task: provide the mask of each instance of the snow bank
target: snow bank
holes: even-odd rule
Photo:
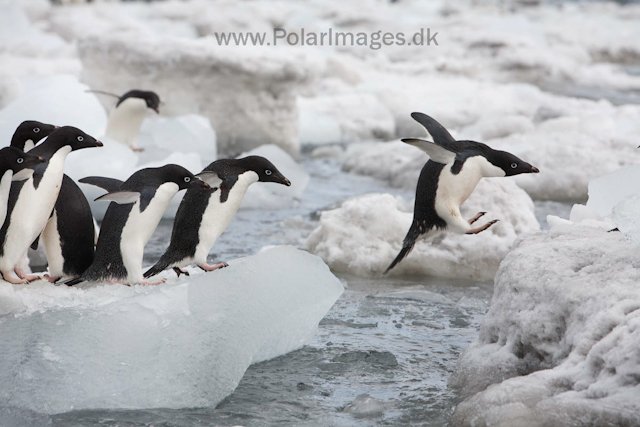
[[[640,358],[640,289],[637,285],[640,279],[640,266],[636,248],[619,233],[610,233],[598,228],[573,225],[556,225],[550,230],[527,235],[518,242],[515,249],[505,258],[496,277],[494,294],[490,309],[483,321],[479,336],[462,355],[450,383],[465,400],[457,406],[451,425],[540,426],[593,425],[637,425],[640,421]]]
[[[540,228],[533,211],[533,203],[526,193],[509,179],[483,179],[467,202],[460,208],[464,218],[470,218],[480,211],[488,212],[480,222],[497,218],[501,220],[485,232],[473,236],[443,233],[433,239],[419,241],[409,256],[391,271],[389,275],[428,275],[485,280],[492,280],[501,261],[511,248],[516,236]],[[333,270],[367,277],[379,274],[385,270],[398,253],[412,220],[412,205],[388,194],[371,194],[345,201],[340,208],[322,213],[319,226],[312,232],[307,241],[307,249],[322,257]]]
[[[293,158],[282,149],[275,145],[263,145],[246,153],[240,154],[239,158],[254,155],[261,156],[271,161],[282,174],[292,182],[290,187],[274,183],[260,183],[250,186],[241,205],[241,208],[266,209],[280,209],[291,206],[295,199],[301,196],[310,181],[310,176]]]
[[[196,40],[168,38],[139,34],[135,44],[131,43],[129,35],[111,34],[84,38],[79,45],[79,53],[84,66],[82,77],[92,87],[123,93],[134,86],[156,91],[164,101],[163,113],[170,115],[196,113],[209,117],[217,133],[219,149],[227,153],[250,149],[263,144],[276,144],[295,156],[298,152],[296,93],[298,88],[310,78],[311,70],[301,52],[293,50],[286,51],[246,46],[236,47],[232,46],[220,47],[213,41],[205,38]]]
[[[26,286],[0,285],[0,329],[3,344],[0,350],[0,399],[7,405],[44,413],[53,413],[92,408],[174,408],[214,406],[235,389],[250,364],[273,358],[301,347],[314,333],[319,322],[344,290],[321,259],[290,247],[283,246],[231,262],[229,268],[208,274],[198,274],[194,268],[189,279],[169,279],[169,283],[154,287],[109,285],[80,288],[70,288],[39,282]]]

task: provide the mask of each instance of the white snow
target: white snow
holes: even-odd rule
[[[640,278],[640,267],[637,248],[621,235],[592,227],[562,224],[554,226],[551,230],[525,235],[504,260],[496,277],[494,293],[490,309],[483,321],[479,336],[462,355],[450,383],[465,400],[457,406],[451,425],[540,426],[587,425],[637,425],[640,421],[640,358],[640,289],[637,285]]]
[[[276,166],[276,167],[285,177],[291,181],[291,186],[288,187],[280,184],[272,183],[258,183],[249,187],[242,203],[241,208],[260,209],[279,209],[289,207],[294,202],[297,197],[301,196],[308,184],[310,179],[309,174],[286,152],[281,148],[275,145],[263,145],[253,150],[242,154],[237,158],[241,158],[253,155],[264,157]]]
[[[0,399],[7,405],[44,413],[53,413],[92,408],[173,408],[214,406],[233,391],[250,364],[273,358],[299,348],[313,335],[319,322],[343,291],[342,285],[319,258],[291,247],[282,246],[231,262],[228,268],[208,274],[191,271],[191,278],[178,280],[172,277],[167,284],[150,287],[141,286],[101,285],[78,288],[51,285],[42,281],[26,286],[0,285],[0,322],[2,326],[3,344],[0,350]]]
[[[533,213],[533,203],[527,194],[512,181],[504,178],[482,180],[467,202],[460,207],[464,218],[470,218],[480,211],[488,212],[479,222],[495,219],[501,220],[486,231],[473,236],[443,233],[429,240],[420,240],[409,255],[391,271],[388,275],[424,275],[481,280],[491,280],[518,235],[539,229],[539,225]],[[333,270],[368,277],[377,275],[385,270],[398,253],[412,220],[412,205],[397,197],[387,194],[370,194],[345,201],[340,208],[322,213],[319,226],[312,232],[307,241],[307,249],[322,257]]]

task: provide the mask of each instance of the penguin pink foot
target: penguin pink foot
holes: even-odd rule
[[[487,213],[485,212],[480,212],[477,214],[472,218],[468,220],[469,225],[471,225],[477,221],[479,219]]]
[[[160,279],[160,280],[152,282],[146,280],[139,283],[139,285],[159,285],[165,283],[167,279]]]
[[[498,222],[500,220],[492,220],[484,225],[467,231],[466,234],[477,234],[481,232],[486,230],[494,224]]]
[[[13,284],[28,284],[29,282],[25,279],[17,279],[12,276],[11,272],[2,271],[2,277],[5,281],[10,283]]]
[[[20,268],[15,268],[14,270],[16,274],[20,279],[25,280],[26,280],[27,283],[39,280],[41,279],[41,277],[36,275],[28,275]]]
[[[145,149],[140,147],[131,147],[132,151],[137,152],[141,152],[145,151]]]
[[[48,274],[46,274],[42,276],[42,279],[44,279],[50,282],[51,283],[55,283],[61,278],[59,277],[53,277]]]
[[[213,265],[205,264],[207,263],[202,264],[198,264],[198,267],[207,272],[214,271],[218,269],[228,267],[228,264],[225,262],[223,262],[212,266]]]

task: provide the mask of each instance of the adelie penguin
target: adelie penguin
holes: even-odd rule
[[[63,277],[76,277],[83,273],[92,263],[95,241],[95,232],[93,218],[89,203],[81,190],[75,182],[65,174],[55,206],[50,218],[41,236],[36,238],[31,247],[35,250],[38,246],[39,240],[42,239],[44,245],[50,273],[44,277],[53,282]],[[11,146],[26,151],[31,150],[40,140],[55,130],[56,126],[35,121],[25,121],[16,130],[11,141]]]
[[[423,126],[434,142],[413,138],[401,139],[406,143],[414,146],[426,152],[431,157],[422,169],[417,185],[413,220],[400,252],[387,269],[385,274],[409,254],[418,239],[431,237],[440,231],[449,231],[462,234],[478,234],[498,222],[493,220],[473,229],[472,225],[486,213],[480,212],[469,220],[465,220],[460,213],[460,205],[465,202],[483,177],[498,177],[511,176],[526,173],[539,173],[538,169],[510,153],[493,149],[483,143],[466,140],[456,141],[445,128],[432,118],[424,114],[415,112],[410,115]]]
[[[189,274],[182,267],[193,263],[205,271],[212,271],[227,265],[225,262],[210,266],[207,262],[207,257],[215,242],[228,226],[238,209],[249,186],[257,182],[270,182],[290,186],[291,182],[268,160],[259,156],[250,156],[239,159],[223,159],[215,161],[205,168],[199,176],[211,185],[211,189],[192,188],[188,190],[180,205],[176,215],[169,247],[158,262],[144,274],[145,278],[153,276],[168,268],[173,268],[177,274]]]
[[[20,261],[26,256],[29,246],[44,229],[54,208],[62,184],[64,161],[69,153],[79,149],[102,146],[102,143],[77,128],[66,126],[53,131],[45,141],[31,150],[29,154],[42,157],[48,161],[36,167],[33,176],[23,181],[14,182],[11,187],[8,204],[7,217],[0,231],[0,271],[5,281],[13,283],[25,283],[39,278],[35,276],[27,276],[19,266]],[[11,277],[14,271],[19,279]]]
[[[110,178],[92,177],[83,178],[80,182],[99,186],[109,192],[95,200],[111,201],[103,220],[94,258],[92,265],[78,278],[63,282],[70,286],[85,281],[105,281],[113,283],[156,285],[165,281],[151,282],[145,281],[142,274],[142,267],[144,248],[156,228],[171,200],[178,191],[191,188],[210,189],[210,186],[179,165],[167,165],[159,168],[147,168],[136,172],[125,182]]]
[[[112,139],[128,146],[135,151],[143,151],[142,148],[137,147],[137,141],[141,124],[151,109],[159,114],[159,107],[161,102],[159,97],[154,91],[135,90],[131,90],[120,96],[109,94],[110,95],[118,97],[118,101],[111,111],[109,115],[105,138]],[[95,92],[108,94],[104,92],[96,91]]]
[[[12,181],[21,181],[29,178],[33,175],[35,167],[47,161],[42,157],[25,153],[13,147],[5,147],[0,150],[0,224],[5,222],[7,211],[7,205]]]

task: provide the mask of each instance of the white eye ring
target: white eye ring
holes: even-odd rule
[[[77,139],[78,141],[82,142],[84,140],[83,136],[78,136]]]
[[[34,134],[35,133],[39,133],[40,132],[40,128],[37,127],[33,129]]]
[[[518,168],[516,167],[518,166],[517,163],[512,163],[511,166],[512,169]]]
[[[184,180],[187,184],[188,183],[191,181],[191,178],[187,176],[187,177],[184,178]]]
[[[22,164],[24,161],[24,159],[22,158],[18,158],[17,161],[18,164]]]
[[[268,176],[272,174],[272,171],[270,170],[265,170],[265,174],[268,175]]]

